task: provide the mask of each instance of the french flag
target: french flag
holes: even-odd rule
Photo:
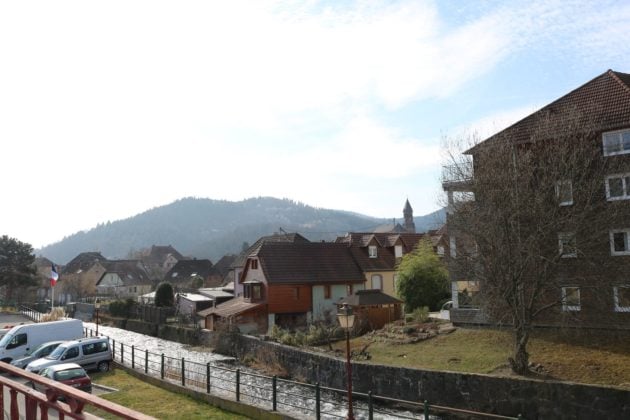
[[[59,278],[59,276],[56,268],[54,264],[52,264],[51,270],[50,281],[51,287],[54,287]]]

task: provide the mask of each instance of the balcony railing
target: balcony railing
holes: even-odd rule
[[[471,160],[466,160],[468,161],[463,161],[457,164],[444,166],[442,168],[442,175],[441,177],[443,185],[455,184],[464,183],[469,183],[473,178],[474,173],[473,170],[473,165]]]
[[[44,394],[5,375],[0,375],[0,412],[4,418],[15,420],[21,419],[32,420],[38,419],[47,420],[49,416],[61,419],[67,417],[77,419],[85,419],[91,417],[83,411],[86,406],[97,408],[112,414],[120,418],[127,419],[149,420],[155,418],[76,389],[70,386],[40,376],[0,361],[0,372],[5,372],[14,377],[27,379],[32,382],[44,385],[47,389]],[[62,397],[66,402],[58,401]]]

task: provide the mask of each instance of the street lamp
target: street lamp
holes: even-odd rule
[[[348,411],[347,420],[354,420],[353,412],[352,393],[352,370],[350,352],[350,330],[353,328],[355,317],[347,303],[344,303],[337,315],[340,326],[346,331],[346,351],[347,361],[346,365],[347,367]]]
[[[96,336],[100,335],[99,334],[99,329],[98,331],[99,325],[99,313],[100,305],[99,298],[96,298],[95,300],[94,309],[95,307],[96,323]]]

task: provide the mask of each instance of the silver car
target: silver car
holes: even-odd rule
[[[15,360],[11,361],[11,365],[21,368],[25,368],[29,363],[33,361],[47,356],[61,344],[66,341],[51,341],[43,343],[36,347],[31,351],[28,352],[26,356]]]

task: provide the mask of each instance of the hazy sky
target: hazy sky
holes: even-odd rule
[[[477,130],[484,135],[511,123],[611,68],[630,74],[630,2],[626,1],[336,1],[106,1],[43,1],[0,2],[0,189],[0,234],[7,234],[38,247],[102,222],[118,220],[187,196],[237,200],[259,195],[294,199],[313,206],[349,210],[380,217],[400,217],[407,197],[418,216],[439,208],[440,138]]]

